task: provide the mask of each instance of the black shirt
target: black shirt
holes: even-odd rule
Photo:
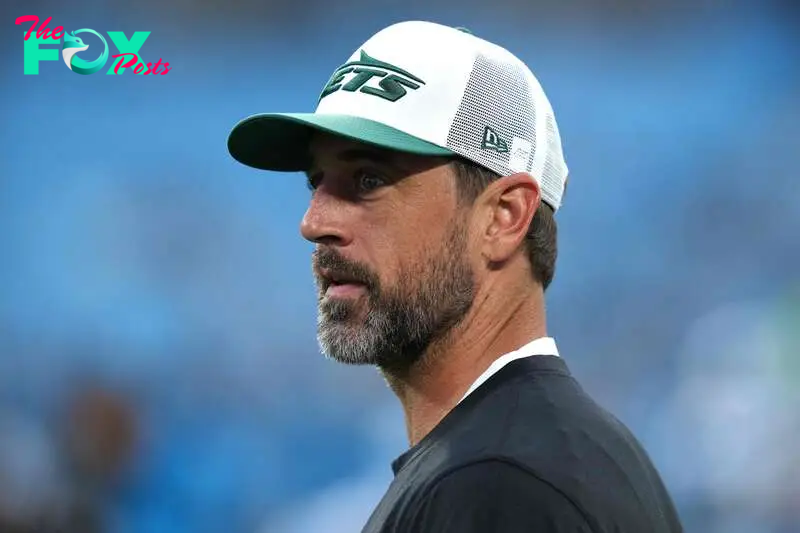
[[[682,529],[674,505],[646,452],[627,428],[612,415],[596,404],[572,377],[564,361],[556,356],[532,356],[510,362],[459,403],[424,439],[393,462],[394,480],[361,533],[679,533]]]

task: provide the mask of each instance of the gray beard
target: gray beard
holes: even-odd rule
[[[465,258],[466,234],[463,227],[455,227],[444,243],[439,253],[418,268],[402,273],[394,287],[383,289],[374,281],[366,287],[366,301],[326,300],[320,296],[318,319],[318,342],[322,353],[333,360],[352,365],[373,365],[397,372],[406,371],[420,359],[432,343],[446,336],[465,316],[473,304],[475,288],[471,269]],[[359,318],[360,305],[366,305],[366,319]]]

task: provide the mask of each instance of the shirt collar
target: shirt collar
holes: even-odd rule
[[[463,401],[470,394],[506,365],[515,360],[536,355],[547,355],[559,357],[559,353],[554,339],[550,337],[542,337],[533,340],[516,350],[505,354],[496,359],[475,381],[466,392],[459,402]]]

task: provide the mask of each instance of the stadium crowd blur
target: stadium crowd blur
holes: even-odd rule
[[[342,367],[321,357],[315,341],[315,294],[309,264],[310,245],[300,239],[298,227],[308,195],[299,176],[258,173],[235,164],[226,153],[225,137],[238,118],[260,111],[312,110],[326,78],[364,39],[385,25],[404,19],[426,19],[467,28],[516,52],[538,75],[555,106],[572,175],[560,221],[560,259],[549,297],[549,326],[568,364],[590,392],[628,424],[643,441],[672,491],[688,533],[797,533],[800,529],[800,166],[800,27],[796,2],[588,2],[528,1],[435,3],[209,0],[131,3],[79,0],[3,4],[7,59],[2,70],[0,206],[0,533],[59,531],[66,533],[341,533],[357,531],[391,479],[389,462],[406,448],[401,409],[374,369]],[[42,62],[39,75],[22,75],[22,30],[12,20],[32,13],[70,28],[152,32],[140,52],[147,61],[168,60],[173,68],[166,76],[76,76],[59,61]]]

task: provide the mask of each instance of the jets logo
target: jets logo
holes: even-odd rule
[[[358,92],[379,97],[391,102],[395,102],[408,94],[408,90],[415,90],[425,83],[422,79],[394,65],[375,59],[362,50],[359,60],[349,62],[336,69],[320,96],[320,100],[340,90],[351,92]]]

